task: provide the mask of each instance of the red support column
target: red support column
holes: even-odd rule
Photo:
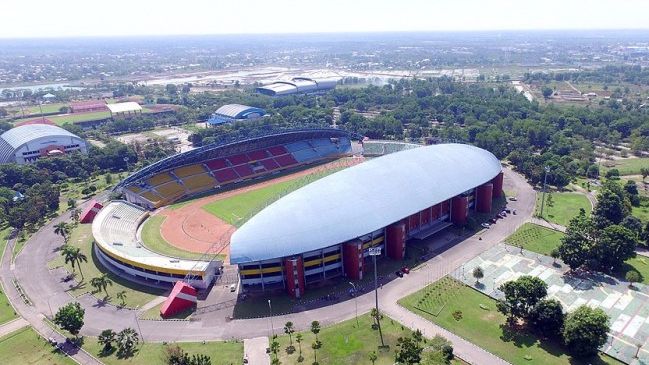
[[[295,298],[300,298],[304,292],[305,288],[305,283],[303,261],[301,256],[291,258],[286,258],[284,261],[284,274],[285,276],[286,288],[289,294],[290,295]]]
[[[493,187],[493,183],[488,183],[483,185],[482,185],[477,188],[477,200],[476,205],[478,213],[487,213],[491,212],[492,207]]]
[[[386,249],[388,257],[397,260],[402,260],[405,255],[406,225],[404,222],[398,222],[387,227],[386,232]]]
[[[363,254],[363,243],[359,240],[343,243],[343,269],[344,275],[350,279],[355,280],[359,280],[363,278],[364,265]]]
[[[468,205],[468,198],[465,196],[457,196],[452,199],[451,210],[451,219],[452,223],[459,225],[463,225],[467,223]]]
[[[501,172],[493,179],[492,178],[493,188],[493,198],[498,198],[502,196],[503,184],[504,174],[505,173]]]

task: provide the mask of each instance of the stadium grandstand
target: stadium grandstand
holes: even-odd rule
[[[489,152],[473,146],[460,144],[441,144],[430,146],[406,149],[375,158],[325,177],[282,197],[254,216],[233,233],[230,246],[230,263],[238,265],[241,284],[250,289],[284,288],[291,296],[300,297],[311,284],[342,275],[352,280],[361,279],[366,269],[365,259],[372,247],[382,247],[382,254],[398,261],[404,258],[408,238],[424,239],[452,225],[463,225],[467,223],[470,209],[487,214],[492,208],[492,200],[502,195],[503,174],[499,160]]]
[[[32,162],[40,158],[59,155],[74,152],[87,153],[87,147],[84,140],[72,133],[57,126],[45,124],[29,124],[12,128],[0,135],[0,163],[11,163],[24,164]]]
[[[134,102],[124,102],[122,103],[107,104],[108,110],[110,111],[111,117],[122,116],[128,116],[142,114],[142,107],[138,103]]]
[[[338,158],[351,154],[351,138],[348,132],[335,129],[304,129],[267,132],[259,135],[219,142],[175,155],[148,166],[126,178],[116,186],[115,190],[123,193],[128,201],[149,209],[153,209],[171,203],[180,199],[210,190],[276,173],[282,171]]]
[[[393,141],[371,140],[364,140],[362,146],[362,152],[363,156],[368,157],[375,157],[401,151],[403,150],[421,147],[422,146],[418,144]]]
[[[338,79],[318,79],[302,77],[297,77],[287,81],[277,81],[270,84],[255,88],[256,92],[266,95],[273,96],[280,96],[296,94],[304,94],[319,93],[334,89],[338,83]]]
[[[95,242],[94,246],[95,254],[103,265],[117,274],[158,286],[172,286],[178,281],[184,281],[196,288],[205,289],[211,284],[222,265],[222,261],[214,260],[190,260],[167,256],[156,253],[145,247],[138,238],[138,227],[148,217],[148,212],[142,208],[124,201],[112,201],[99,211],[92,222],[92,231]]]
[[[73,113],[83,113],[92,112],[107,111],[108,109],[104,100],[87,100],[85,101],[80,101],[71,103],[70,108]]]
[[[254,120],[263,117],[266,113],[264,109],[244,105],[238,104],[228,104],[222,106],[216,110],[206,122],[210,125],[215,125],[240,121]]]

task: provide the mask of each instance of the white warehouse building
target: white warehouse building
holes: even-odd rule
[[[11,163],[24,164],[33,162],[40,158],[65,154],[73,152],[87,153],[87,146],[84,140],[72,133],[62,128],[55,126],[43,124],[31,124],[13,128],[0,135],[0,163]]]

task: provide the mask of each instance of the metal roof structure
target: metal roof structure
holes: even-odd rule
[[[285,196],[270,205],[253,217],[235,232],[231,239],[230,262],[236,264],[285,257],[324,248],[351,240],[387,226],[407,216],[460,194],[489,181],[502,171],[500,161],[490,152],[473,146],[461,144],[441,144],[406,150],[375,158],[320,179]]]
[[[106,104],[111,113],[118,113],[137,112],[141,112],[142,108],[138,103],[134,102],[125,102],[123,103]]]
[[[337,79],[317,79],[302,77],[297,77],[289,81],[279,81],[256,88],[256,91],[263,94],[274,96],[290,95],[290,94],[319,92],[334,89],[338,81]]]
[[[230,118],[237,119],[245,118],[248,114],[252,113],[265,114],[264,109],[238,104],[228,104],[222,106],[216,110],[215,114],[222,115]]]
[[[64,129],[57,126],[45,124],[29,124],[12,128],[0,135],[0,163],[11,162],[15,151],[28,143],[36,141],[43,138],[64,137],[70,137],[82,140],[78,136]]]

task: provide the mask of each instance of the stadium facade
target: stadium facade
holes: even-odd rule
[[[40,158],[59,155],[74,152],[87,153],[87,147],[85,141],[71,132],[57,126],[45,124],[28,124],[9,129],[0,136],[0,163],[11,163],[24,164],[34,162]]]
[[[208,125],[215,125],[240,121],[254,120],[263,117],[266,113],[264,109],[244,105],[238,104],[228,104],[222,106],[215,111],[207,121]]]
[[[499,160],[490,152],[473,146],[460,144],[441,144],[404,150],[373,159],[323,178],[289,194],[270,205],[253,217],[236,231],[231,238],[230,261],[238,266],[242,286],[253,288],[285,288],[293,297],[300,297],[310,284],[341,275],[353,280],[361,279],[366,269],[365,260],[371,247],[381,247],[384,255],[397,260],[404,259],[407,240],[411,238],[423,239],[449,226],[466,224],[470,209],[488,214],[492,208],[492,200],[502,195],[503,175]]]
[[[334,89],[337,85],[338,79],[328,78],[317,78],[297,77],[287,81],[278,81],[256,88],[256,92],[273,97],[297,94],[304,94],[319,93]]]

